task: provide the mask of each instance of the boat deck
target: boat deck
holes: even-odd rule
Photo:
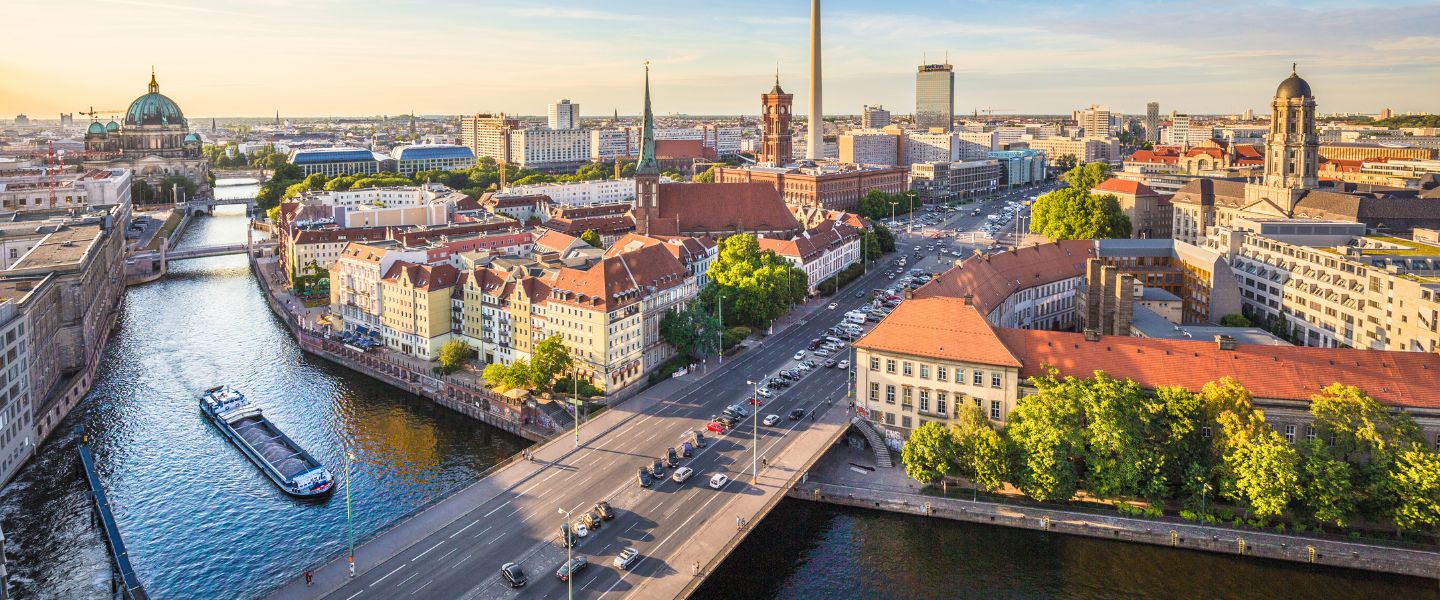
[[[231,422],[232,428],[242,437],[268,462],[284,477],[288,480],[317,466],[310,463],[298,449],[288,444],[282,436],[266,421],[260,415],[251,415]]]

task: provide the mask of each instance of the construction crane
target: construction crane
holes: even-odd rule
[[[993,116],[995,112],[999,112],[1003,113],[1008,112],[1012,112],[1016,109],[1006,108],[997,108],[989,107],[982,109],[978,108],[974,109],[976,118],[981,110],[983,110],[987,113],[986,123],[989,124],[994,121]]]
[[[117,115],[124,112],[123,110],[113,109],[109,109],[95,110],[92,105],[88,111],[77,111],[78,114],[89,116],[92,120],[96,120],[97,115]]]
[[[56,175],[56,170],[63,170],[64,150],[60,150],[58,154],[54,147],[54,142],[52,139],[48,144],[46,173],[49,196],[49,208],[54,209],[58,203]]]

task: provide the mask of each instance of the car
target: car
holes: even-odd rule
[[[827,305],[827,309],[832,310],[834,310],[838,308],[838,303],[832,302]]]
[[[615,518],[615,514],[608,502],[602,501],[597,503],[596,503],[592,509],[592,513],[604,520],[612,520]]]
[[[588,561],[584,555],[577,555],[561,566],[556,572],[556,578],[563,582],[568,582],[571,576],[584,570],[588,565]]]
[[[798,420],[805,416],[806,411],[802,408],[796,408],[791,411],[787,417],[791,420]]]
[[[677,466],[679,461],[679,458],[674,447],[669,447],[667,451],[665,459],[668,467],[673,468]]]
[[[651,472],[652,476],[658,479],[664,476],[666,472],[663,459],[655,459],[651,466]]]
[[[756,391],[757,395],[762,398],[771,398],[775,395],[768,390],[762,388]]]
[[[646,466],[641,466],[639,469],[639,486],[646,488],[651,487],[653,480]]]
[[[712,421],[706,424],[706,429],[717,434],[724,434],[728,429],[728,427],[717,421]]]
[[[519,588],[524,586],[529,581],[523,570],[517,563],[510,562],[505,564],[501,567],[500,574],[502,580],[506,581],[509,586],[513,588]]]
[[[799,368],[803,371],[809,371],[811,368],[811,366],[807,364],[810,361],[806,361],[806,363],[800,363]]]
[[[590,531],[588,527],[583,523],[578,521],[572,525],[572,529],[576,538],[582,538],[587,537]]]
[[[847,360],[842,360],[837,363],[837,367],[843,369],[848,369],[851,363]]]
[[[814,356],[820,357],[824,357],[829,355],[833,350],[822,346],[821,348],[813,352]]]
[[[583,513],[580,518],[580,522],[586,527],[592,531],[601,528],[603,519],[589,512]]]
[[[864,293],[865,292],[861,291],[860,292],[856,292],[854,296],[856,298],[862,298],[864,297]]]
[[[693,436],[696,447],[702,448],[707,447],[708,443],[703,433],[696,431]]]
[[[693,475],[694,471],[689,467],[680,467],[672,474],[671,479],[677,483],[683,483],[689,479]]]
[[[721,489],[728,483],[729,479],[725,474],[718,473],[713,475],[709,482],[710,487],[714,489]]]
[[[576,542],[576,536],[571,529],[570,524],[566,523],[562,523],[560,530],[560,536],[561,546],[567,548],[572,547]]]
[[[764,425],[769,426],[773,426],[780,421],[779,415],[774,414],[770,414],[765,417],[762,421]]]
[[[616,557],[613,563],[615,567],[622,570],[626,570],[638,559],[639,555],[638,550],[633,547],[625,547]]]
[[[804,359],[806,355],[806,351],[802,350],[803,351],[798,351],[792,356],[793,360],[799,361]]]
[[[836,360],[832,359],[828,359],[822,364],[826,368],[834,368],[838,364]]]

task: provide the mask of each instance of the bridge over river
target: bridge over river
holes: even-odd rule
[[[695,472],[684,484],[667,478],[644,490],[637,485],[637,470],[678,445],[688,431],[703,429],[711,416],[751,395],[751,384],[795,363],[790,357],[862,301],[845,291],[838,310],[826,310],[822,304],[759,344],[705,373],[666,381],[607,411],[580,428],[578,439],[566,435],[534,449],[535,461],[516,461],[497,469],[490,476],[358,545],[355,552],[355,577],[350,577],[344,554],[314,567],[315,583],[310,588],[299,578],[269,595],[276,600],[323,597],[339,600],[385,599],[402,597],[449,598],[567,597],[567,587],[553,575],[568,555],[559,542],[559,525],[603,500],[614,506],[616,518],[578,542],[572,552],[587,557],[591,566],[573,579],[573,594],[585,598],[680,598],[688,596],[750,530],[737,526],[737,519],[757,524],[825,451],[843,437],[851,422],[846,370],[820,367],[764,404],[760,413],[782,415],[778,425],[756,427],[752,417],[680,463]],[[530,579],[527,587],[513,592],[497,575],[506,562],[520,563]],[[625,547],[636,547],[641,558],[626,571],[610,564]],[[850,286],[849,290],[873,288],[881,274],[877,268]],[[728,475],[730,482],[714,490],[708,483],[717,472]],[[795,421],[784,418],[796,407],[815,415]]]

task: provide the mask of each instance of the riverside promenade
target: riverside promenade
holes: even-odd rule
[[[1021,528],[1243,556],[1336,566],[1354,569],[1440,579],[1440,552],[1339,540],[1200,524],[1175,518],[1140,519],[1111,514],[1085,512],[944,496],[923,489],[905,474],[902,467],[875,469],[873,453],[846,447],[833,448],[814,466],[805,482],[792,488],[788,495],[800,499],[863,508],[976,523]]]

